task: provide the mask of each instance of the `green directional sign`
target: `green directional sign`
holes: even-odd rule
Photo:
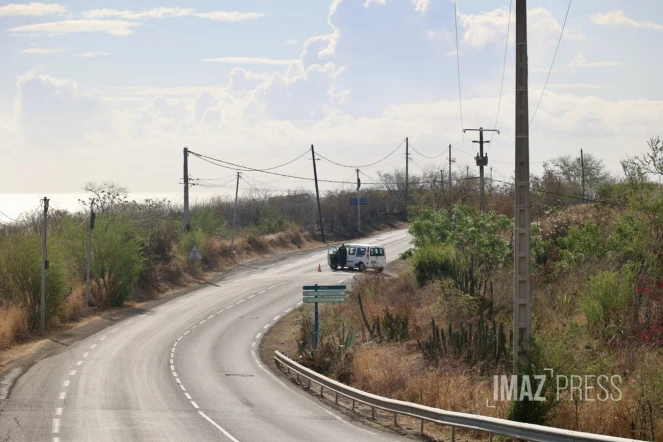
[[[303,290],[306,291],[315,291],[317,288],[317,291],[338,290],[345,290],[348,288],[344,285],[330,285],[328,286],[303,286]]]
[[[344,296],[320,296],[316,297],[304,297],[303,300],[304,303],[338,303],[347,301],[347,298]]]
[[[304,290],[303,293],[303,297],[318,296],[330,297],[335,296],[343,296],[343,297],[347,295],[347,291],[345,290],[338,290],[318,291],[314,291]]]

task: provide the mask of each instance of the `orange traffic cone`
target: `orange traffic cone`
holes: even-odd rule
[[[321,265],[319,264],[318,268],[318,272],[322,272]]]

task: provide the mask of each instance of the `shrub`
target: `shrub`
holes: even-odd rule
[[[423,286],[426,282],[453,276],[455,272],[458,251],[452,246],[424,246],[416,251],[412,258],[412,266],[418,285]]]
[[[632,305],[634,288],[633,273],[625,267],[619,280],[616,272],[610,271],[604,271],[590,277],[588,287],[588,292],[582,295],[580,305],[586,317],[590,331],[604,337],[611,332],[623,333],[624,323],[623,319],[628,309]]]

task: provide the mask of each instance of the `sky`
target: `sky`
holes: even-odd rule
[[[176,201],[181,197],[183,146],[203,155],[255,168],[277,167],[305,153],[312,144],[323,157],[348,166],[372,164],[401,146],[391,157],[375,166],[362,168],[363,180],[405,165],[404,137],[412,145],[410,170],[448,168],[448,145],[452,144],[453,170],[475,174],[476,134],[463,134],[462,128],[499,128],[487,150],[496,179],[511,180],[514,164],[515,11],[509,14],[510,0],[360,0],[243,0],[207,1],[143,0],[125,1],[83,0],[57,3],[0,3],[0,210],[11,217],[37,204],[37,197],[53,195],[71,206],[85,182],[115,181],[137,195],[165,195]],[[541,172],[542,162],[560,155],[578,155],[581,149],[602,159],[611,172],[621,174],[620,159],[646,151],[648,138],[659,135],[663,121],[663,60],[663,3],[656,0],[585,0],[572,3],[546,91],[539,104],[569,3],[561,0],[528,1],[529,115],[539,106],[530,128],[530,156],[532,172]],[[192,198],[203,198],[211,192],[233,193],[235,173],[189,156],[190,175],[217,184],[217,188],[192,187]],[[245,171],[240,189],[313,190],[313,182]],[[352,167],[344,168],[323,160],[317,162],[319,179],[351,181],[355,173]],[[311,158],[308,154],[274,172],[312,178]],[[322,192],[333,187],[323,182]]]

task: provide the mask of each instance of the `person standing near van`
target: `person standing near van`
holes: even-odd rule
[[[338,266],[342,268],[346,266],[347,262],[347,250],[343,243],[339,248],[337,254],[338,252]]]

